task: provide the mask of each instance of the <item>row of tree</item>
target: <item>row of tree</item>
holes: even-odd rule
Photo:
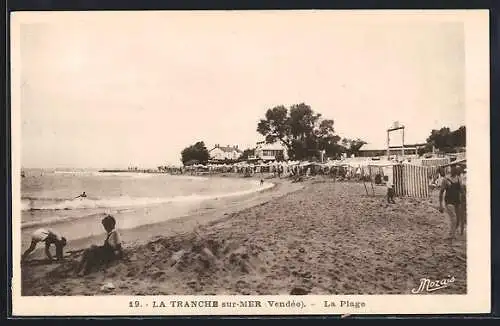
[[[466,147],[466,126],[462,126],[457,129],[452,131],[449,127],[444,127],[438,130],[432,130],[430,136],[427,138],[428,150],[430,146],[431,151],[432,150],[432,146],[442,152],[454,152],[460,148]]]
[[[293,105],[288,110],[284,105],[277,106],[266,111],[265,118],[260,120],[257,127],[257,132],[264,136],[268,143],[279,141],[286,147],[290,158],[294,160],[313,159],[319,159],[320,152],[324,152],[327,157],[339,158],[343,152],[349,155],[357,153],[365,142],[360,139],[351,140],[351,139],[342,138],[335,134],[334,125],[334,120],[330,119],[323,119],[321,114],[314,112],[310,106],[304,103]]]
[[[282,105],[271,108],[266,111],[264,118],[259,121],[257,127],[257,132],[264,136],[267,143],[281,142],[286,148],[291,160],[318,160],[321,151],[328,157],[337,159],[343,154],[351,155],[359,153],[360,148],[367,143],[361,139],[352,139],[342,138],[335,133],[333,119],[323,119],[322,115],[313,111],[311,107],[304,103],[292,105],[289,109]],[[452,132],[449,127],[444,127],[439,130],[433,130],[427,140],[427,146],[421,149],[420,155],[431,151],[435,148],[441,151],[448,152],[454,151],[458,147],[465,147],[465,125]],[[200,141],[193,145],[186,147],[181,154],[182,163],[186,165],[196,163],[207,163],[210,156],[204,142]],[[255,154],[254,149],[246,149],[238,160],[245,160],[250,156]]]
[[[203,164],[207,163],[210,157],[209,152],[205,145],[204,141],[199,141],[194,144],[183,149],[181,153],[181,160],[184,165]]]

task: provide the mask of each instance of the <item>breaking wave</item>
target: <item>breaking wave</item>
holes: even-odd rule
[[[53,171],[54,174],[64,175],[77,176],[95,176],[100,177],[104,176],[109,177],[116,177],[137,178],[150,178],[156,175],[155,174],[149,173],[127,172],[109,172],[89,171]]]
[[[267,183],[262,186],[246,190],[229,193],[201,195],[195,194],[182,196],[166,197],[132,197],[124,196],[108,198],[88,198],[66,199],[59,198],[55,199],[51,198],[23,198],[21,202],[22,211],[46,210],[50,211],[67,210],[81,210],[88,209],[137,207],[157,205],[167,203],[177,203],[198,201],[245,195],[271,188],[275,185],[271,183]]]

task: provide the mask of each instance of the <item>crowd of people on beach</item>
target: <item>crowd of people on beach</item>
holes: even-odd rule
[[[318,176],[316,175],[329,176],[341,180],[361,180],[369,175],[371,170],[368,166],[363,166],[357,167],[350,165],[335,165],[310,162],[296,162],[292,163],[250,164],[216,165],[197,165],[182,167],[165,167],[159,170],[162,173],[166,173],[176,175],[204,175],[227,174],[235,174],[247,177],[269,174],[273,177],[284,178],[292,178],[302,176]]]

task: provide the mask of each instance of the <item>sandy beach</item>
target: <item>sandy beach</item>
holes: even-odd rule
[[[428,199],[396,198],[396,204],[390,205],[385,202],[385,187],[374,187],[375,195],[367,195],[362,183],[338,182],[318,177],[298,183],[279,181],[274,189],[246,198],[226,199],[209,207],[203,207],[197,214],[122,232],[127,254],[125,259],[82,278],[74,276],[73,270],[82,249],[92,243],[100,243],[104,239],[92,238],[79,240],[67,247],[68,255],[64,262],[49,264],[37,258],[22,265],[22,294],[28,296],[59,295],[187,295],[234,294],[263,295],[286,294],[410,294],[412,289],[419,286],[421,277],[436,280],[453,277],[455,282],[433,294],[466,294],[466,241],[464,236],[460,237],[451,245],[444,240],[448,230],[448,217],[437,210],[437,191]],[[107,292],[101,291],[101,285],[112,282],[116,289]]]

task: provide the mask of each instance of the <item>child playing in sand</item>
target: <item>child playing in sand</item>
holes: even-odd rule
[[[116,222],[115,218],[108,214],[102,221],[102,224],[107,233],[107,236],[102,246],[97,246],[93,245],[88,249],[84,251],[81,261],[76,271],[78,276],[86,275],[90,272],[92,268],[108,263],[116,259],[121,258],[123,254],[120,237],[116,229],[115,230]]]
[[[392,182],[388,181],[387,184],[387,202],[390,203],[395,204],[394,198],[395,194],[394,186],[393,186]]]
[[[56,248],[56,260],[63,260],[63,249],[67,242],[65,238],[60,235],[60,234],[53,230],[41,228],[36,230],[32,235],[31,246],[22,254],[22,261],[25,261],[28,255],[29,255],[35,250],[38,243],[41,242],[45,242],[45,253],[48,259],[52,262],[53,258],[50,252],[50,248],[51,244],[54,244]]]

